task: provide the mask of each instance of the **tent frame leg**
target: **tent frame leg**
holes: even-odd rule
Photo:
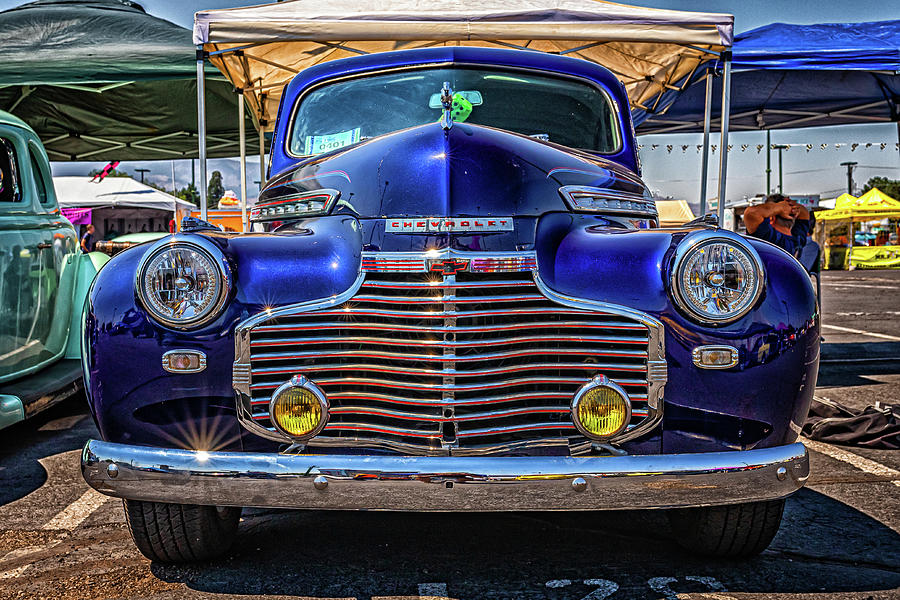
[[[707,207],[709,158],[710,138],[712,99],[713,95],[713,83],[714,71],[708,68],[706,75],[706,92],[705,99],[704,122],[700,191],[700,201],[699,214],[702,215],[706,214]]]
[[[720,228],[724,222],[726,189],[728,143],[729,120],[730,114],[731,70],[732,52],[728,50],[722,53],[722,58],[724,63],[723,74],[721,117],[721,131],[719,165],[718,184],[718,194],[717,211]]]
[[[245,101],[242,89],[237,91],[238,97],[237,101],[238,109],[238,123],[239,135],[240,157],[240,186],[241,208],[242,232],[245,233],[249,231],[249,227],[247,209],[247,192],[246,169],[246,152],[245,112]]]
[[[264,121],[260,119],[259,130],[259,143],[260,177],[259,190],[261,191],[265,183],[266,178],[265,176],[266,172],[265,157],[265,134],[264,132],[265,128]]]
[[[205,54],[201,46],[197,47],[197,95],[198,117],[198,153],[200,181],[199,191],[200,199],[200,211],[202,220],[207,220],[207,171],[206,124],[205,87]]]

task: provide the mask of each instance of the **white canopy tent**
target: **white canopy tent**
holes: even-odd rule
[[[190,215],[190,211],[197,208],[194,204],[161,191],[128,177],[107,177],[99,182],[92,182],[88,176],[60,176],[52,178],[60,209],[86,208],[97,209],[137,209],[163,211],[179,222],[181,217]],[[119,210],[119,214],[127,214],[133,219],[134,213]],[[124,230],[117,233],[128,233]]]
[[[663,91],[680,89],[701,64],[719,56],[724,66],[722,145],[727,145],[730,50],[733,39],[733,15],[689,12],[628,6],[599,0],[527,0],[512,6],[504,0],[434,0],[424,4],[416,0],[336,0],[326,3],[315,0],[293,0],[260,6],[204,11],[195,14],[194,41],[198,46],[198,87],[201,181],[205,181],[205,125],[202,70],[207,57],[243,94],[259,125],[260,153],[264,155],[263,132],[272,125],[284,85],[299,71],[315,64],[360,54],[444,45],[491,46],[567,55],[595,62],[609,68],[624,82],[633,106],[652,109]],[[720,153],[719,194],[723,198],[727,153]],[[708,152],[704,151],[701,195],[704,199]],[[710,117],[708,97],[704,142],[707,146]],[[241,197],[246,199],[246,183],[242,178]]]

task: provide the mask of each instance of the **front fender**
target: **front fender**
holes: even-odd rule
[[[154,320],[138,301],[135,291],[136,274],[143,257],[161,244],[171,243],[172,238],[131,248],[115,256],[99,273],[92,287],[85,315],[83,363],[89,402],[103,438],[108,441],[198,448],[199,439],[207,449],[238,448],[240,436],[234,414],[232,367],[234,360],[234,329],[238,323],[271,307],[333,296],[347,290],[358,277],[362,243],[358,221],[347,216],[305,220],[303,228],[287,228],[275,233],[234,235],[212,232],[184,234],[175,239],[187,241],[200,234],[217,246],[230,264],[234,281],[230,296],[220,316],[198,328],[184,331],[167,327]],[[174,374],[162,369],[162,354],[173,349],[201,350],[207,357],[207,367],[200,373]]]
[[[545,215],[538,223],[536,242],[538,268],[543,282],[552,289],[564,295],[625,306],[648,313],[664,324],[669,379],[665,391],[664,448],[666,452],[697,451],[698,445],[708,444],[709,449],[760,447],[789,443],[796,440],[814,391],[819,359],[819,313],[814,290],[806,272],[794,258],[773,245],[754,239],[747,240],[758,251],[766,272],[765,287],[757,304],[743,317],[727,325],[711,326],[696,322],[676,308],[669,288],[675,248],[692,230],[686,229],[621,229],[598,223],[595,217],[560,213]],[[691,352],[697,346],[726,344],[739,349],[739,364],[723,371],[703,369],[693,365]]]
[[[81,359],[81,338],[79,334],[82,330],[85,309],[90,288],[100,270],[111,258],[106,254],[101,252],[93,252],[85,254],[81,253],[76,254],[77,266],[73,300],[73,308],[69,328],[69,334],[64,359]]]

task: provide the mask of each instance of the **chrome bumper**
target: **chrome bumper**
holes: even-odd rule
[[[808,453],[801,443],[747,451],[670,455],[603,457],[431,457],[315,455],[290,455],[231,452],[206,452],[135,446],[92,440],[83,447],[82,474],[90,486],[105,494],[128,499],[193,504],[320,509],[423,511],[599,510],[660,508],[713,505],[784,498],[804,485],[809,473]]]

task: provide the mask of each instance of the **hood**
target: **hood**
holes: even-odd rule
[[[340,199],[332,214],[349,214],[362,218],[413,216],[537,216],[548,212],[568,210],[558,191],[562,185],[585,185],[641,194],[646,188],[635,174],[618,164],[583,152],[490,127],[457,123],[446,131],[436,122],[377,137],[343,149],[308,159],[272,178],[259,197],[261,202],[289,194],[325,188],[340,190]]]

